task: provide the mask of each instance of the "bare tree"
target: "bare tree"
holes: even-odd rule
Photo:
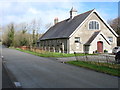
[[[45,25],[45,27],[47,30],[54,24],[51,23],[49,23]]]
[[[109,24],[115,31],[119,36],[117,40],[117,43],[120,47],[120,17],[118,17],[112,20],[109,20],[108,22]]]
[[[38,31],[40,30],[41,24],[41,20],[39,19],[37,20],[33,19],[29,26],[29,30],[32,34],[32,38],[31,35],[29,40],[31,41],[31,45],[34,47],[36,44],[39,37]]]
[[[0,24],[0,45],[2,41],[2,26]]]
[[[15,28],[16,32],[15,34],[14,47],[21,46],[27,46],[28,45],[27,32],[27,24],[25,23],[19,23],[21,24],[17,24]]]
[[[8,25],[7,24],[4,28],[4,32],[2,33],[3,43],[3,44],[9,46],[7,47],[12,46],[16,47],[19,46],[35,46],[37,43],[37,41],[41,35],[42,34],[39,34],[40,29],[41,25],[41,21],[39,20],[35,20],[34,18],[34,20],[27,24],[25,23],[16,24],[16,25],[12,23]]]

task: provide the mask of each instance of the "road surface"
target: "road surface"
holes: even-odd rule
[[[1,59],[2,53],[2,45],[0,43],[0,90],[2,89],[2,57]]]
[[[0,57],[0,90],[2,89],[2,59]]]
[[[9,76],[7,70],[3,64],[3,60],[4,61],[2,57],[2,45],[0,45],[0,53],[1,51],[0,56],[0,90],[3,88],[14,88],[14,85]]]
[[[16,50],[5,48],[3,48],[3,55],[6,61],[6,64],[8,68],[13,74],[21,84],[23,88],[118,88],[118,77],[113,76],[101,73],[86,69],[70,65],[61,63],[54,60],[48,59],[50,58],[45,58],[36,56],[22,52]]]
[[[13,83],[8,75],[8,74],[4,66],[2,66],[2,88],[14,88],[15,87]]]

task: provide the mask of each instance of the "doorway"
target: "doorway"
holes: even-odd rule
[[[97,49],[98,53],[103,53],[103,42],[102,41],[98,41],[97,44]]]

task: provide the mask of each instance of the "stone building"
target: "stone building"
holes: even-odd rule
[[[52,26],[38,41],[39,47],[40,47],[45,50],[50,51],[56,52],[69,53],[75,53],[73,52],[82,53],[95,53],[93,52],[103,53],[105,50],[109,52],[107,53],[111,53],[113,48],[117,45],[117,39],[118,35],[116,33],[106,22],[99,14],[95,9],[85,12],[81,14],[77,15],[77,10],[76,10],[72,8],[70,11],[70,16],[69,18],[64,20],[60,22],[58,22],[58,18],[55,19],[55,25]]]

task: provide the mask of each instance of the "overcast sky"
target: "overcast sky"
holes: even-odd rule
[[[51,1],[53,2],[48,1],[32,0],[33,1],[27,0],[20,0],[22,1],[16,0],[0,0],[0,20],[3,26],[4,25],[9,24],[11,22],[17,23],[18,24],[24,22],[28,23],[34,19],[40,20],[40,23],[41,21],[43,26],[48,23],[53,23],[55,17],[58,17],[59,21],[63,20],[67,18],[69,18],[69,12],[72,7],[74,7],[78,12],[78,14],[82,13],[86,11],[91,10],[95,8],[99,13],[106,21],[112,19],[116,18],[118,15],[118,4],[117,0],[113,0],[117,2],[94,2],[96,1],[90,2],[84,2],[78,1],[80,0],[74,1],[67,0],[61,1]],[[45,30],[43,27],[41,33],[42,32],[47,31]]]

